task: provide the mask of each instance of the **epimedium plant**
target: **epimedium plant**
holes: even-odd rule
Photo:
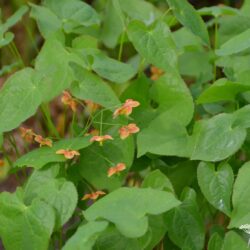
[[[22,249],[29,250],[62,249],[66,250],[109,249],[149,250],[153,249],[218,250],[247,249],[250,227],[250,162],[249,130],[250,92],[250,1],[246,0],[239,10],[224,5],[208,7],[197,10],[186,0],[149,1],[139,0],[114,0],[96,1],[91,5],[79,0],[44,0],[41,5],[30,4],[23,7],[0,25],[0,48],[9,50],[18,63],[19,70],[10,74],[0,91],[0,140],[2,156],[0,163],[0,173],[2,181],[12,175],[25,176],[14,193],[4,192],[0,193],[0,238],[6,250]],[[35,20],[44,42],[35,59],[29,65],[25,65],[17,48],[10,28],[22,19],[24,14]],[[56,100],[63,109],[61,122],[58,126],[49,105]],[[42,129],[29,127],[25,121],[30,117],[44,124]],[[23,154],[19,152],[17,130],[22,139]],[[11,156],[5,148],[8,143],[16,153]]]

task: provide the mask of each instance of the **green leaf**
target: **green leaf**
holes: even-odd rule
[[[11,32],[6,32],[4,36],[0,37],[0,48],[1,48],[9,44],[13,41],[14,37],[14,34]]]
[[[57,142],[53,143],[53,147],[52,148],[48,147],[42,147],[34,150],[24,155],[15,162],[15,165],[18,167],[30,166],[34,168],[39,169],[46,165],[46,164],[56,162],[64,162],[66,161],[65,156],[56,154],[56,151],[62,149],[79,150],[89,146],[91,144],[89,141],[90,137],[79,137],[77,138],[67,139],[63,139]]]
[[[69,219],[72,215],[76,207],[78,199],[78,195],[75,187],[72,182],[67,181],[63,178],[57,179],[51,173],[51,167],[47,170],[38,170],[34,171],[26,184],[24,194],[24,198],[25,204],[31,204],[34,199],[38,198],[44,201],[48,204],[55,209],[57,217],[56,226],[58,228],[62,227]]]
[[[69,87],[72,80],[72,74],[70,68],[68,64],[69,60],[72,60],[70,55],[59,41],[55,39],[48,39],[43,46],[37,58],[36,59],[35,68],[37,72],[36,80],[39,82],[39,88],[42,93],[44,103],[49,101],[61,93],[65,89]]]
[[[223,245],[223,240],[218,233],[214,233],[210,238],[208,244],[208,250],[221,250]]]
[[[170,181],[166,175],[161,172],[161,171],[157,169],[149,173],[144,179],[142,183],[141,187],[145,188],[149,187],[155,189],[167,191],[173,192],[174,194],[174,190],[172,185]]]
[[[119,0],[119,3],[123,12],[133,20],[135,19],[143,22],[147,25],[148,25],[154,22],[158,15],[157,10],[154,6],[154,5],[149,2],[142,0],[130,0],[122,1],[124,0]]]
[[[118,230],[125,236],[130,238],[134,238],[139,237],[145,234],[147,230],[148,226],[148,221],[147,214],[157,215],[167,211],[179,205],[180,203],[172,194],[164,191],[154,190],[149,188],[145,189],[139,188],[121,188],[107,195],[95,203],[83,213],[85,217],[89,221],[91,221],[102,218],[114,223]]]
[[[140,250],[142,249],[137,239],[133,239],[124,237],[113,225],[110,225],[105,231],[101,233],[98,238],[94,247],[93,246],[93,250],[116,250],[120,249],[125,250]]]
[[[216,54],[220,56],[226,56],[238,53],[247,49],[250,48],[250,29],[247,29],[247,30],[243,32],[238,35],[233,37],[222,45],[219,50],[216,51]]]
[[[108,0],[107,4],[106,5],[105,11],[102,28],[101,31],[101,38],[106,47],[113,48],[117,45],[118,39],[124,30],[125,25],[124,24],[124,19],[122,11],[118,1],[116,0]]]
[[[100,78],[87,70],[74,63],[73,65],[73,63],[71,64],[70,64],[74,72],[77,82],[74,82],[71,87],[72,94],[76,97],[85,100],[89,99],[96,103],[97,103],[107,108],[113,108],[118,105],[119,105],[120,102],[118,98],[109,85]]]
[[[209,16],[213,16],[217,18],[224,15],[239,15],[240,13],[238,9],[226,6],[220,5],[222,6],[216,6],[204,7],[198,10],[198,12],[200,15]]]
[[[203,162],[199,164],[197,171],[198,182],[202,192],[206,199],[216,208],[229,215],[231,214],[231,197],[234,179],[234,174],[231,166],[227,164],[223,164],[218,167],[217,171],[215,171],[215,166],[211,163],[205,163]]]
[[[30,2],[31,9],[30,16],[36,20],[39,30],[44,38],[46,38],[46,39],[52,36],[56,33],[58,33],[62,32],[62,23],[60,19],[49,9],[45,7],[36,5],[31,3]]]
[[[167,25],[163,22],[158,21],[155,25],[151,25],[150,27],[146,27],[142,22],[138,21],[134,21],[129,24],[128,29],[128,35],[130,40],[133,44],[135,48],[143,58],[144,58],[150,63],[168,72],[171,71],[176,73],[177,61],[177,57],[176,46],[174,42],[172,37],[171,32]]]
[[[38,84],[34,80],[34,70],[30,68],[25,68],[11,76],[5,83],[3,87],[0,92],[0,120],[5,122],[1,122],[0,127],[0,133],[2,132],[9,131],[17,127],[22,122],[34,114],[42,101],[42,97],[39,88]]]
[[[196,35],[200,37],[203,42],[208,45],[210,45],[208,32],[205,24],[200,16],[190,3],[189,4],[187,0],[178,1],[180,0],[167,0],[168,6],[172,9],[175,16],[181,24],[187,28],[191,31]]]
[[[108,57],[102,53],[97,53],[93,55],[94,61],[92,65],[92,69],[100,76],[111,81],[115,83],[123,83],[127,81],[133,77],[136,73],[136,71],[131,65],[120,62],[114,59]]]
[[[95,10],[88,4],[84,2],[77,0],[61,0],[59,5],[57,0],[45,0],[44,5],[50,9],[52,11],[59,17],[62,22],[64,30],[68,33],[73,32],[75,28],[82,26],[87,26],[98,25],[100,22],[99,16]]]
[[[49,205],[42,201],[37,199],[33,200],[32,204],[28,206],[23,203],[22,198],[22,194],[19,189],[18,192],[13,194],[7,193],[5,192],[0,194],[0,233],[5,249],[12,250],[20,249],[21,250],[35,250],[33,249],[41,250],[48,249],[49,242],[51,234],[52,234],[55,220],[54,211]]]
[[[242,237],[235,232],[233,231],[229,231],[226,235],[224,240],[224,244],[223,245],[222,250],[245,250],[249,249],[246,242],[242,239]]]
[[[249,223],[250,217],[250,188],[249,184],[250,178],[250,162],[247,162],[240,168],[234,185],[233,192],[232,200],[233,206],[233,211],[231,216],[231,220],[229,226],[229,228],[238,227],[242,226],[241,225]]]
[[[24,15],[28,12],[28,7],[24,5],[16,11],[13,15],[8,18],[4,24],[0,25],[0,34],[3,33],[4,33],[17,23],[21,20]]]
[[[117,138],[114,140],[109,142],[105,142],[104,146],[101,146],[97,143],[87,148],[82,151],[82,155],[79,160],[79,161],[75,167],[79,169],[80,175],[86,179],[99,190],[104,189],[113,190],[121,186],[124,181],[127,172],[132,164],[134,156],[134,142],[132,137],[125,140],[121,140]],[[127,169],[119,176],[107,177],[108,169],[118,163],[125,163]],[[117,130],[114,132],[107,132],[107,134],[111,134],[113,137],[118,132]]]
[[[246,130],[238,126],[234,126],[234,116],[230,114],[220,114],[207,120],[200,121],[195,124],[193,134],[191,138],[193,146],[192,147],[191,160],[215,161],[219,161],[224,159],[235,153],[242,145],[246,137]]]
[[[183,194],[184,198],[182,204],[179,206],[166,213],[165,218],[168,230],[168,234],[171,240],[178,246],[183,249],[187,249],[198,250],[203,249],[205,237],[205,230],[201,216],[199,212],[198,206],[196,200],[196,196],[195,191],[191,189],[186,189]]]
[[[198,104],[209,103],[217,102],[222,101],[234,101],[238,93],[245,92],[250,90],[250,86],[244,84],[228,81],[229,80],[223,78],[216,81],[208,88],[204,91],[202,93],[198,98],[197,101]]]
[[[91,250],[101,232],[105,230],[108,226],[108,222],[102,221],[91,221],[93,222],[89,222],[86,224],[79,226],[75,234],[67,241],[65,245],[62,249],[65,250],[75,250],[79,249],[84,250]]]

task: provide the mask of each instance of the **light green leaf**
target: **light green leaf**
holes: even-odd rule
[[[22,200],[22,195],[19,189],[17,193],[12,194],[4,192],[0,196],[0,233],[5,249],[12,250],[20,249],[21,250],[43,250],[48,248],[50,237],[53,231],[55,219],[53,208],[41,200],[35,199],[30,206],[25,205]]]
[[[177,61],[177,57],[176,46],[174,42],[172,37],[171,32],[167,25],[163,22],[158,21],[155,25],[151,25],[150,27],[146,27],[142,22],[138,21],[134,21],[129,24],[128,29],[128,35],[130,40],[133,44],[135,48],[143,58],[144,58],[150,63],[168,72],[171,71],[176,73]]]
[[[126,82],[133,77],[136,73],[136,71],[131,65],[120,62],[105,55],[101,53],[95,53],[97,54],[93,55],[94,61],[92,65],[92,69],[99,75],[104,78],[109,80],[115,83],[122,83]]]
[[[39,30],[44,38],[46,38],[46,39],[52,36],[56,33],[60,33],[62,30],[62,23],[60,19],[49,9],[45,7],[36,5],[31,3],[30,2],[31,9],[30,16],[36,20]]]
[[[221,250],[223,245],[223,240],[218,233],[214,233],[210,238],[208,244],[208,250]]]
[[[168,234],[171,240],[178,246],[183,249],[199,250],[203,249],[205,237],[205,230],[201,216],[199,212],[198,206],[196,200],[196,195],[194,190],[190,189],[184,190],[183,194],[184,198],[182,204],[179,206],[166,213],[165,218],[168,230]]]
[[[70,55],[59,41],[55,39],[48,39],[45,43],[36,59],[35,68],[37,72],[36,79],[39,83],[39,88],[42,93],[44,103],[45,102],[49,101],[61,93],[65,89],[69,87],[72,80],[72,74],[70,68],[68,64],[69,60],[72,60]]]
[[[14,34],[11,32],[6,32],[5,35],[0,37],[0,48],[1,48],[9,44],[13,41],[14,38]]]
[[[39,169],[46,165],[46,164],[56,162],[65,162],[66,160],[64,156],[56,154],[56,151],[62,149],[79,150],[89,146],[91,144],[89,141],[90,137],[77,137],[79,138],[63,139],[54,143],[52,148],[48,147],[42,147],[34,150],[24,155],[15,162],[15,165],[18,167],[30,166],[34,168]]]
[[[31,204],[34,199],[38,197],[40,199],[44,201],[48,204],[55,209],[57,217],[56,226],[58,229],[65,224],[69,219],[72,215],[76,207],[78,199],[78,195],[75,186],[70,182],[62,178],[56,179],[51,172],[51,168],[44,170],[38,170],[34,171],[30,178],[25,186],[24,197],[25,204]]]
[[[197,12],[190,3],[189,4],[187,0],[178,1],[180,0],[167,0],[168,6],[172,9],[174,14],[180,23],[184,26],[192,31],[195,35],[199,36],[204,43],[208,45],[210,44],[208,32],[205,24],[202,19]]]
[[[84,212],[85,218],[89,221],[91,221],[102,218],[114,223],[118,230],[125,236],[130,238],[134,238],[139,237],[145,234],[147,230],[148,226],[148,221],[147,214],[157,215],[167,211],[179,205],[180,203],[172,194],[164,191],[154,190],[149,188],[145,189],[139,188],[121,188],[105,196],[94,204]]]
[[[0,120],[2,121],[0,124],[0,133],[2,132],[9,131],[17,127],[22,122],[34,114],[42,101],[42,96],[38,84],[34,80],[34,70],[30,68],[25,68],[11,76],[5,83],[3,87],[0,91]]]
[[[174,194],[174,190],[172,185],[170,181],[166,175],[161,172],[161,171],[157,169],[149,173],[144,179],[142,183],[141,187],[145,188],[148,187],[155,189],[167,191],[173,192]]]
[[[238,93],[249,91],[250,89],[250,85],[247,85],[239,83],[228,81],[229,80],[223,78],[216,81],[208,88],[204,90],[198,98],[197,101],[198,104],[209,103],[223,101],[234,101]]]
[[[250,162],[247,162],[240,168],[234,185],[233,192],[232,202],[233,204],[233,211],[231,216],[231,220],[228,228],[239,227],[244,224],[248,224],[250,220],[250,188],[249,184],[250,180]]]
[[[233,231],[229,231],[226,235],[224,240],[224,244],[223,245],[222,250],[247,250],[250,248],[247,245],[247,244],[240,235]]]
[[[87,70],[74,63],[73,65],[73,63],[71,64],[70,64],[74,72],[77,82],[74,82],[71,87],[72,94],[76,97],[85,100],[89,99],[96,103],[97,103],[107,108],[113,108],[118,105],[119,105],[120,102],[118,98],[109,85],[100,78]]]
[[[143,22],[147,25],[148,25],[154,22],[158,15],[157,10],[154,6],[154,5],[149,2],[142,0],[130,0],[122,1],[124,0],[119,0],[120,5],[123,12],[127,15],[133,20],[135,19]]]
[[[203,120],[196,123],[194,129],[193,134],[191,140],[192,140],[191,144],[193,144],[192,149],[191,158],[192,160],[215,161],[219,161],[224,159],[235,153],[240,148],[244,141],[246,137],[246,130],[238,126],[234,126],[234,116],[230,114],[220,114],[207,120]]]
[[[122,11],[118,1],[116,0],[108,0],[107,4],[106,5],[105,11],[102,28],[101,31],[101,38],[106,47],[113,48],[116,46],[116,45],[120,36],[124,30],[125,25],[124,24],[124,19]]]
[[[222,45],[219,50],[216,51],[216,54],[220,56],[226,56],[238,53],[247,49],[250,48],[250,29],[247,29],[247,30],[243,32],[238,35],[233,37]]]
[[[75,234],[67,241],[65,245],[62,249],[65,250],[91,250],[101,232],[105,230],[108,226],[108,222],[102,221],[91,221],[93,222],[89,222],[86,224],[79,226]]]
[[[227,164],[223,164],[218,167],[217,171],[215,171],[215,166],[211,163],[205,163],[203,162],[199,164],[197,171],[198,182],[202,192],[206,199],[216,208],[229,215],[231,214],[231,197],[234,179],[234,174],[231,166]]]
[[[210,16],[208,15],[213,16],[217,18],[217,17],[227,15],[239,15],[240,13],[238,9],[226,6],[220,5],[222,6],[216,6],[204,7],[198,10],[199,15]]]

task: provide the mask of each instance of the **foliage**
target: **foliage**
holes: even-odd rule
[[[186,0],[147,1],[143,0],[116,0],[94,1],[91,5],[82,0],[43,0],[41,4],[31,3],[23,6],[7,19],[0,22],[0,50],[12,52],[14,60],[0,69],[0,75],[9,75],[0,91],[0,181],[4,183],[14,176],[18,179],[18,187],[15,192],[1,192],[0,197],[0,239],[6,250],[53,249],[151,250],[156,249],[214,250],[247,249],[247,242],[250,236],[250,145],[249,141],[250,115],[250,16],[249,11],[250,1],[246,0],[240,9],[218,5],[197,10]],[[18,49],[12,27],[25,18],[36,23],[42,46],[30,35],[38,49],[37,54],[28,64],[23,61]]]

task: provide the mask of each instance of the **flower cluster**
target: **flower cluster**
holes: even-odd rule
[[[35,133],[34,133],[32,129],[27,129],[23,127],[21,127],[20,130],[21,136],[26,142],[31,143],[34,141],[38,143],[39,143],[40,147],[43,146],[53,147],[52,146],[52,141],[51,139],[42,137],[42,136]]]
[[[151,78],[150,76],[151,80],[155,80],[154,81],[159,79],[164,73],[164,71],[154,66],[153,65],[150,69],[151,73]]]
[[[63,91],[63,95],[61,99],[62,103],[65,105],[70,107],[73,112],[76,112],[77,107],[77,103],[76,102],[73,98],[69,92],[65,91]]]

